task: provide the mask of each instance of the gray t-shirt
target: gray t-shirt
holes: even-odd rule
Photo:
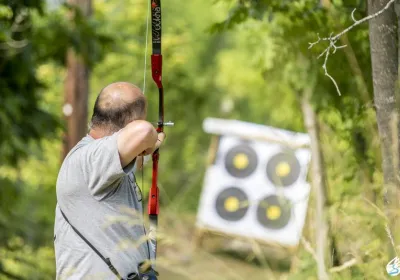
[[[117,279],[103,261],[73,230],[63,217],[60,211],[61,208],[71,224],[105,257],[109,258],[122,277],[126,277],[129,273],[137,271],[138,264],[149,258],[149,253],[145,230],[143,224],[143,213],[141,192],[133,174],[135,167],[133,163],[123,169],[121,165],[117,145],[117,133],[112,134],[114,135],[95,140],[87,134],[69,153],[63,163],[58,176],[57,185],[57,203],[54,231],[54,241],[56,260],[56,271],[58,280],[91,279]]]

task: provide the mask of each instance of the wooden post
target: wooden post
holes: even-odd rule
[[[327,261],[326,258],[329,245],[328,231],[329,229],[327,207],[327,195],[322,153],[319,138],[319,129],[316,116],[314,110],[310,103],[311,89],[305,89],[302,98],[302,109],[306,128],[311,139],[311,148],[312,158],[311,162],[312,172],[312,181],[313,191],[315,195],[316,205],[315,230],[316,230],[316,253],[318,272],[318,280],[325,280],[329,279],[326,265]]]

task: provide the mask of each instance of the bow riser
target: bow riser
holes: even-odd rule
[[[162,84],[162,55],[160,54],[155,54],[151,55],[151,60],[152,76],[154,81],[159,89],[163,87]]]
[[[159,213],[159,190],[157,185],[158,177],[158,168],[159,154],[158,150],[153,153],[152,157],[153,163],[152,184],[149,195],[148,212],[149,215],[158,215]]]

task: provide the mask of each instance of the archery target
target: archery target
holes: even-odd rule
[[[289,223],[291,216],[291,202],[283,196],[269,195],[259,202],[257,209],[257,219],[259,223],[263,226],[268,229],[280,229],[285,227]]]
[[[230,221],[236,221],[240,220],[244,217],[247,212],[249,204],[248,197],[244,191],[236,187],[229,187],[221,192],[217,197],[215,205],[218,215],[223,219]]]
[[[295,183],[298,179],[300,174],[301,168],[300,164],[294,153],[290,151],[283,151],[285,152],[280,152],[271,157],[267,164],[266,171],[268,179],[275,185],[285,187],[289,186]]]
[[[246,177],[252,174],[255,170],[257,166],[258,160],[257,155],[253,148],[246,143],[241,143],[236,146],[232,147],[228,152],[225,158],[225,167],[229,174],[235,177],[242,178]]]
[[[218,145],[213,162],[208,167],[205,174],[197,218],[197,227],[223,233],[253,238],[271,243],[277,243],[284,246],[296,246],[300,239],[306,216],[310,187],[306,180],[310,158],[310,151],[306,148],[299,148],[292,150],[280,143],[255,140],[243,139],[237,136],[227,135],[220,135]]]

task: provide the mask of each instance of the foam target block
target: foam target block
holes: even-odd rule
[[[306,179],[311,156],[309,148],[300,145],[297,149],[275,141],[272,142],[239,137],[240,133],[245,133],[245,125],[241,123],[241,131],[233,135],[220,135],[217,150],[212,162],[207,168],[204,178],[197,216],[196,227],[233,235],[253,238],[270,243],[276,243],[283,246],[295,246],[299,243],[306,217],[310,187]],[[285,141],[296,145],[296,140],[303,145],[307,137],[297,133],[279,131],[276,134],[273,128],[269,127],[262,136],[275,133],[268,138],[276,140],[279,135],[285,135]]]

